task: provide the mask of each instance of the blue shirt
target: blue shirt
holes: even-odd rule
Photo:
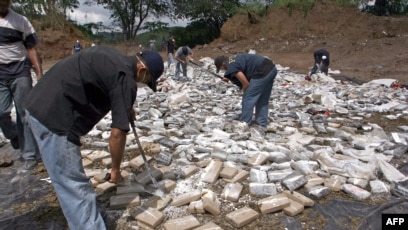
[[[239,72],[243,72],[249,82],[252,78],[257,79],[262,78],[272,70],[275,66],[272,61],[267,58],[266,57],[254,54],[238,54],[234,56],[228,57],[227,62],[227,68],[224,74],[225,77],[229,79],[235,84],[241,88],[242,86],[238,79],[234,76]]]

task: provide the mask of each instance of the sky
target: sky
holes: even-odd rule
[[[111,13],[107,10],[102,7],[97,5],[90,6],[82,4],[87,0],[79,0],[80,4],[79,8],[73,10],[73,12],[68,12],[67,14],[70,19],[77,22],[79,24],[95,23],[102,22],[106,26],[112,26],[112,19],[109,18]],[[164,17],[159,20],[165,23],[169,23],[169,26],[187,26],[188,21],[171,22],[167,17]],[[150,22],[157,21],[158,19],[153,18],[145,20]]]

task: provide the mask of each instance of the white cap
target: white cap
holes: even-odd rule
[[[324,54],[324,56],[322,56],[322,59],[325,60],[327,58]]]

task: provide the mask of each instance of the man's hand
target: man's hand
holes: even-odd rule
[[[221,80],[225,82],[229,82],[229,79],[224,77],[223,76]]]

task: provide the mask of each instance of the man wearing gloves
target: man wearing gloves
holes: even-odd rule
[[[106,229],[104,222],[97,208],[95,195],[91,184],[84,171],[80,149],[80,137],[86,134],[110,111],[112,116],[111,132],[109,140],[109,148],[112,159],[110,183],[120,183],[123,179],[120,172],[120,168],[126,141],[126,134],[129,130],[129,122],[134,118],[133,105],[136,98],[137,82],[148,84],[152,90],[156,92],[156,81],[161,75],[164,69],[163,60],[157,52],[151,51],[145,51],[138,53],[134,56],[126,56],[112,48],[96,46],[91,49],[86,49],[59,62],[48,71],[32,90],[26,101],[26,111],[29,124],[33,132],[45,165],[59,200],[61,207],[71,229]]]
[[[330,55],[328,51],[324,49],[319,49],[315,51],[313,55],[314,55],[314,60],[315,62],[313,67],[310,73],[310,75],[315,74],[319,70],[327,76],[328,74],[328,70],[330,62]]]
[[[250,125],[254,124],[252,120],[254,108],[255,108],[255,119],[254,123],[266,129],[268,122],[269,101],[274,81],[277,74],[277,70],[273,62],[269,58],[254,54],[239,54],[231,57],[224,56],[220,56],[215,59],[214,63],[217,69],[217,73],[221,70],[225,70],[224,77],[241,88],[244,92],[242,99],[242,112],[240,120]]]

